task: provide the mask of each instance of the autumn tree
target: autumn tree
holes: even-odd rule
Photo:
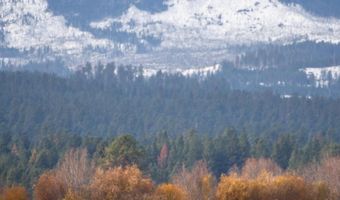
[[[304,200],[312,200],[313,196],[310,196],[311,192],[308,186],[302,178],[300,177],[290,175],[287,175],[283,176],[279,176],[274,178],[272,182],[269,183],[270,198],[272,199],[281,200],[293,199]]]
[[[7,200],[27,200],[29,199],[29,195],[25,188],[23,187],[16,186],[12,187],[9,187],[4,189],[2,197],[0,197],[0,199]]]
[[[158,200],[187,200],[187,193],[180,187],[176,185],[172,184],[163,184],[159,186],[158,186],[153,197],[153,199]]]
[[[312,182],[316,182],[321,181],[327,184],[332,192],[333,198],[338,199],[340,198],[340,157],[331,157],[323,160],[320,164],[316,164],[308,166],[302,170],[300,172],[307,181]]]
[[[85,195],[85,198],[84,195],[84,194],[70,190],[66,193],[66,194],[64,199],[62,200],[82,200],[89,199],[88,195]]]
[[[228,175],[223,175],[218,185],[216,195],[217,200],[286,200],[290,199],[301,200],[330,200],[330,193],[327,184],[320,182],[306,182],[303,178],[287,172],[283,174],[280,168],[276,164],[269,160],[265,159],[256,160],[254,159],[249,159],[239,174],[237,173],[232,173]]]
[[[242,166],[241,175],[242,177],[250,179],[254,179],[258,177],[264,172],[270,173],[270,174],[274,175],[278,175],[282,174],[283,171],[276,163],[269,159],[262,158],[258,159],[250,158],[251,159],[247,159],[243,167]]]
[[[98,169],[95,174],[93,180],[90,185],[89,189],[91,190],[91,200],[109,200],[113,199],[124,200],[141,200],[149,198],[152,194],[154,186],[152,180],[144,176],[140,170],[135,166],[118,167],[108,170]]]
[[[216,196],[217,200],[250,200],[250,185],[248,180],[239,178],[234,174],[235,175],[226,176],[222,176],[217,188]]]
[[[189,200],[208,200],[213,199],[215,190],[215,183],[213,175],[209,172],[206,162],[202,161],[198,161],[191,170],[189,170],[183,166],[181,170],[171,179],[173,179],[173,183],[179,186],[187,192]]]
[[[57,177],[67,188],[72,188],[70,189],[76,190],[89,183],[93,175],[95,170],[94,163],[89,160],[88,157],[87,150],[85,149],[72,149],[65,153],[65,154],[63,158],[55,170],[55,173]]]
[[[273,176],[269,174],[264,173],[255,179],[249,179],[242,177],[237,176],[237,174],[233,174],[228,176],[222,176],[217,188],[216,197],[219,200],[288,200],[292,199],[297,200],[328,200],[330,196],[328,195],[327,191],[327,187],[324,185],[317,185],[309,184],[300,177],[292,175]]]
[[[82,191],[86,191],[86,185],[88,185],[94,173],[94,165],[88,158],[86,149],[72,149],[67,152],[59,163],[56,169],[49,172],[44,173],[39,179],[36,185],[35,190],[35,195],[36,199],[41,200],[56,200],[63,199],[68,192],[85,193]]]
[[[36,200],[62,200],[65,196],[67,191],[67,187],[64,183],[63,181],[59,180],[54,172],[46,172],[40,176],[35,186],[34,191],[34,195]]]

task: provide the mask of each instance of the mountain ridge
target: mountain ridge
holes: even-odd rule
[[[228,6],[223,0],[212,0],[208,1],[198,0],[178,0],[156,1],[152,3],[147,1],[101,2],[100,7],[117,5],[115,17],[103,15],[103,18],[94,18],[79,22],[87,24],[80,28],[64,16],[50,8],[50,4],[67,7],[66,2],[57,3],[45,0],[1,0],[0,38],[2,38],[0,52],[9,52],[0,57],[0,61],[5,65],[21,66],[33,63],[57,62],[62,63],[72,71],[80,69],[87,61],[95,64],[99,62],[105,63],[114,62],[121,64],[141,65],[151,68],[160,69],[167,68],[186,68],[212,66],[225,60],[234,60],[239,53],[234,51],[234,47],[266,44],[283,45],[306,41],[333,43],[337,45],[340,41],[340,19],[328,18],[312,15],[296,4],[285,4],[277,0],[260,0],[256,1],[246,0],[240,1],[230,0]],[[80,6],[85,10],[90,8],[91,3],[74,1],[70,8]],[[73,13],[75,17],[81,13]],[[102,10],[106,14],[109,10]]]

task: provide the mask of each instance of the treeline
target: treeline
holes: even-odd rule
[[[262,69],[269,68],[292,69],[299,69],[309,67],[320,67],[335,66],[340,65],[340,45],[332,44],[327,43],[323,42],[318,43],[305,41],[307,42],[296,43],[288,45],[272,45],[256,46],[248,48],[244,51],[240,50],[241,54],[237,57],[235,63],[236,67],[254,67]]]
[[[46,74],[23,72],[0,72],[0,133],[14,133],[30,135],[32,139],[37,134],[68,132],[84,135],[88,134],[106,136],[112,136],[122,133],[130,133],[137,136],[144,134],[153,134],[162,130],[166,131],[171,135],[183,132],[192,128],[203,134],[214,135],[223,132],[224,128],[231,127],[255,134],[270,133],[296,133],[300,135],[314,135],[318,133],[326,133],[335,140],[339,141],[340,123],[340,100],[317,97],[310,99],[296,95],[286,99],[270,91],[252,92],[234,90],[235,83],[228,78],[229,70],[202,79],[198,77],[185,77],[178,74],[171,75],[159,73],[155,76],[148,79],[138,75],[140,68],[118,67],[110,63],[106,66],[98,65],[93,73],[91,66],[85,67],[83,71],[64,78]]]
[[[46,171],[56,167],[67,151],[77,148],[86,149],[88,158],[96,164],[102,167],[136,165],[147,174],[157,183],[167,182],[184,166],[190,169],[200,160],[204,160],[213,176],[217,178],[235,168],[242,168],[247,159],[252,158],[258,159],[263,158],[273,160],[282,170],[295,170],[312,164],[319,163],[326,158],[340,155],[340,145],[322,135],[315,136],[304,141],[291,134],[284,134],[272,139],[267,136],[249,136],[249,134],[231,129],[215,136],[203,136],[194,131],[190,131],[170,138],[165,131],[154,136],[146,135],[137,140],[129,135],[124,135],[113,138],[104,138],[89,136],[81,136],[68,133],[43,135],[35,141],[31,141],[29,137],[4,134],[0,135],[1,150],[0,155],[0,186],[20,185],[30,188],[36,183],[38,177]]]
[[[320,164],[301,169],[297,171],[286,171],[280,168],[276,163],[269,159],[248,159],[242,168],[235,167],[227,173],[216,179],[210,171],[206,161],[197,161],[191,169],[184,166],[177,171],[167,183],[156,184],[149,175],[130,163],[125,165],[117,165],[117,163],[96,164],[93,160],[89,159],[85,149],[72,149],[66,153],[59,163],[57,167],[41,174],[34,187],[32,196],[37,200],[109,200],[113,199],[122,200],[241,200],[269,200],[273,199],[282,200],[292,199],[299,200],[338,200],[340,196],[339,183],[340,158],[328,158]],[[26,200],[30,198],[26,188],[15,186],[4,188],[0,195],[5,200]]]
[[[276,45],[253,46],[255,47],[240,48],[239,53],[236,57],[233,63],[224,62],[224,74],[229,81],[232,88],[250,91],[262,91],[266,89],[270,89],[280,94],[295,94],[303,96],[313,96],[340,97],[340,84],[339,80],[332,76],[331,73],[325,73],[322,78],[324,81],[328,81],[328,85],[323,88],[317,87],[315,77],[308,77],[302,70],[306,68],[316,67],[317,68],[336,66],[340,65],[340,45],[334,45],[325,43],[304,42],[284,46]]]

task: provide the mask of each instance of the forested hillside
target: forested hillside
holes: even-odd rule
[[[0,200],[340,200],[340,0],[106,0],[0,0]]]
[[[45,74],[21,72],[0,72],[0,113],[1,119],[0,128],[1,132],[6,132],[29,135],[33,137],[38,134],[61,132],[68,132],[83,135],[87,134],[101,136],[114,136],[121,133],[129,133],[138,136],[145,134],[151,135],[163,130],[171,135],[193,129],[202,134],[213,135],[222,132],[225,128],[232,127],[254,134],[267,134],[273,137],[282,133],[290,132],[299,135],[313,135],[321,133],[328,133],[337,140],[339,136],[340,100],[317,97],[294,96],[286,98],[263,89],[256,93],[247,92],[231,89],[232,82],[222,73],[205,77],[185,77],[180,75],[158,74],[149,78],[138,76],[138,69],[128,68],[115,68],[113,64],[103,69],[100,65],[97,72],[93,75],[86,71],[72,75],[66,78]]]
[[[203,76],[199,75],[185,76],[178,74],[160,73],[150,77],[141,76],[141,68],[125,67],[116,67],[113,63],[105,66],[99,64],[94,72],[89,64],[80,72],[64,77],[54,75],[31,72],[0,72],[0,194],[4,199],[33,197],[39,200],[52,199],[107,199],[128,197],[133,200],[144,194],[146,199],[194,199],[203,195],[205,199],[229,199],[231,194],[237,195],[237,199],[245,193],[245,199],[254,199],[252,191],[259,190],[263,192],[259,198],[264,200],[273,197],[280,199],[280,195],[293,195],[284,191],[285,186],[294,188],[299,199],[311,199],[311,195],[320,196],[320,200],[332,198],[336,200],[340,192],[333,186],[340,183],[328,177],[337,177],[338,160],[334,156],[340,155],[340,124],[340,99],[314,96],[307,97],[298,95],[287,97],[268,91],[248,92],[234,89],[227,75],[230,69],[227,65],[220,73]],[[335,167],[330,176],[323,175],[330,167]],[[131,180],[140,180],[137,185],[127,186]],[[204,179],[207,189],[201,190],[199,185]],[[202,179],[194,179],[196,173],[202,173]],[[111,188],[121,188],[110,194]],[[199,189],[186,187],[195,184]],[[233,189],[225,186],[235,184]],[[134,188],[126,192],[125,187]],[[306,189],[316,192],[308,194]]]

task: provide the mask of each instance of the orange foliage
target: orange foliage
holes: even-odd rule
[[[163,184],[158,187],[155,193],[154,199],[159,200],[185,200],[187,199],[187,195],[184,190],[180,187],[173,184]]]
[[[6,200],[28,200],[29,198],[29,197],[28,193],[24,187],[9,187],[4,189],[3,194],[1,199]]]
[[[126,167],[119,167],[112,169],[104,171],[99,169],[95,174],[94,178],[90,186],[90,189],[92,194],[91,199],[96,200],[109,200],[113,199],[126,200],[140,200],[145,199],[150,197],[153,191],[153,184],[151,179],[145,178],[140,170],[135,166],[130,166]]]
[[[40,176],[40,177],[34,189],[34,193],[35,197],[36,200],[58,200],[63,199],[66,193],[67,189],[66,185],[56,177],[55,173],[51,172],[47,172]]]

